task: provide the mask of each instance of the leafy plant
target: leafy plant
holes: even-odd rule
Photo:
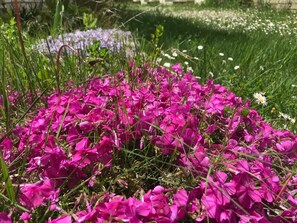
[[[161,47],[159,42],[161,37],[163,36],[164,32],[164,27],[162,25],[158,25],[155,30],[155,34],[154,32],[151,36],[152,51],[150,57],[153,63],[154,64],[159,56],[161,51]]]
[[[83,16],[83,23],[86,29],[92,29],[97,27],[97,18],[94,17],[93,13],[85,13],[84,11]]]

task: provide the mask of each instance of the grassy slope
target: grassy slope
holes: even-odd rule
[[[207,25],[201,20],[168,16],[163,11],[169,10],[177,13],[187,10],[194,13],[198,10],[207,9],[204,7],[199,7],[192,5],[185,4],[181,5],[165,6],[153,12],[142,13],[152,7],[133,5],[128,5],[123,12],[122,16],[125,21],[134,16],[135,18],[126,23],[126,28],[149,40],[157,24],[163,25],[165,29],[164,35],[160,42],[163,44],[163,50],[168,51],[173,48],[181,50],[187,50],[187,54],[202,59],[199,61],[191,64],[194,69],[195,74],[210,79],[209,72],[212,72],[216,81],[230,88],[237,94],[245,98],[252,98],[254,92],[265,92],[268,102],[266,107],[255,105],[266,118],[280,128],[284,127],[284,120],[278,118],[278,112],[288,113],[293,117],[297,117],[297,106],[295,97],[297,89],[291,86],[297,83],[297,79],[296,75],[297,71],[297,45],[295,36],[283,36],[276,34],[266,34],[261,31],[257,31],[250,33],[244,32],[241,30],[220,30],[216,27]],[[264,20],[268,18],[276,22],[285,21],[293,16],[287,12],[277,12],[268,10],[266,11],[254,11],[258,16]],[[288,127],[296,132],[297,126],[288,122]],[[206,53],[202,52],[197,49],[197,45],[203,45]],[[224,58],[217,55],[221,52],[225,54]],[[239,70],[233,71],[236,65],[240,66]],[[231,62],[226,59],[231,56],[234,60]],[[181,62],[186,59],[180,57],[177,59]],[[271,113],[272,108],[276,108],[276,112]]]

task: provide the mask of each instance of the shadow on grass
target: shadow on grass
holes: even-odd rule
[[[235,42],[240,41],[247,41],[251,38],[244,33],[234,31],[230,32],[213,28],[205,25],[201,23],[195,22],[189,19],[179,18],[168,16],[147,13],[139,15],[142,11],[125,9],[121,14],[124,22],[135,16],[137,16],[125,25],[127,29],[133,32],[137,32],[139,36],[143,36],[145,39],[150,40],[151,38],[151,34],[154,33],[155,29],[157,25],[163,25],[165,29],[163,39],[160,41],[163,42],[165,47],[170,47],[170,44],[177,41],[177,40],[182,41],[186,39],[193,38],[197,38],[203,40],[204,43],[210,44],[214,43],[218,41],[226,41],[226,44]]]

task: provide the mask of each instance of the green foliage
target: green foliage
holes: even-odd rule
[[[12,17],[9,22],[9,23],[2,22],[2,25],[0,21],[0,32],[3,38],[5,38],[8,42],[10,44],[14,44],[17,39],[17,35],[16,22],[14,17]]]
[[[205,6],[212,7],[217,7],[230,8],[247,7],[251,7],[253,4],[253,0],[206,0],[204,4]]]
[[[86,29],[92,29],[97,27],[97,19],[98,18],[94,17],[93,13],[85,13],[84,11],[83,16],[83,23]]]
[[[11,204],[14,204],[16,202],[16,198],[13,186],[12,185],[12,184],[9,173],[8,168],[4,160],[1,151],[0,153],[0,159],[1,175],[1,181],[4,183],[6,191],[10,200]]]
[[[61,32],[62,27],[62,23],[64,10],[64,6],[61,0],[57,0],[56,8],[54,17],[53,32],[54,35],[58,33],[60,30]]]
[[[110,71],[111,68],[116,59],[113,55],[114,54],[110,53],[108,49],[104,47],[101,47],[101,45],[100,41],[94,41],[92,45],[88,48],[87,53],[88,51],[88,63],[90,66],[88,69],[89,72],[94,73],[100,73],[106,71]]]
[[[161,37],[163,36],[164,32],[164,26],[160,25],[158,25],[155,30],[155,33],[153,34],[151,34],[151,41],[152,47],[153,49],[151,54],[150,57],[153,63],[153,65],[156,61],[156,60],[160,54],[161,50],[161,47],[159,42]]]

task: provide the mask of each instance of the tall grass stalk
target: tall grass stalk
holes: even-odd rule
[[[32,66],[30,66],[29,61],[27,56],[23,39],[22,35],[21,24],[21,20],[19,7],[18,0],[14,0],[14,8],[16,21],[18,34],[19,41],[21,50],[24,60],[26,69],[26,73],[28,78],[30,92],[31,94],[36,96],[35,82],[33,80],[36,75],[32,75],[35,73]],[[38,83],[38,80],[37,81]]]
[[[53,30],[53,34],[55,35],[61,30],[62,26],[63,16],[64,10],[64,6],[61,0],[57,0],[55,13],[54,18]]]

